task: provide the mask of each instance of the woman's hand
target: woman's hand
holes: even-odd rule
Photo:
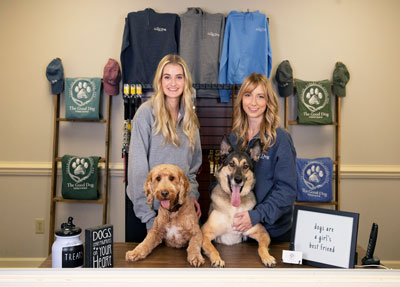
[[[195,208],[198,219],[200,219],[201,215],[201,210],[200,205],[195,198],[192,197],[192,200],[195,206]]]
[[[251,228],[252,226],[251,220],[249,215],[248,211],[242,211],[244,212],[239,212],[234,215],[234,219],[236,219],[232,225],[235,230],[240,232],[244,232]]]

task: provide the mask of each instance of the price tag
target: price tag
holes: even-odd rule
[[[302,252],[298,251],[294,251],[284,250],[282,252],[282,259],[284,263],[297,264],[302,264]]]

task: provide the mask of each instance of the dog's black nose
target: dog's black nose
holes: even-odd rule
[[[235,183],[238,184],[242,183],[242,177],[236,176],[234,178]]]
[[[165,198],[168,196],[169,192],[165,190],[163,190],[162,192],[161,190],[161,195]]]

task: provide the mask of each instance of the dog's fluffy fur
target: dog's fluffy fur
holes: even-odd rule
[[[260,257],[264,265],[271,267],[276,264],[275,258],[270,255],[268,251],[268,247],[270,243],[270,237],[264,227],[259,223],[255,225],[245,232],[238,232],[233,229],[234,215],[238,212],[245,211],[253,209],[256,204],[255,196],[252,190],[255,183],[255,178],[253,172],[253,161],[258,161],[261,151],[261,146],[258,139],[251,149],[245,152],[234,151],[228,140],[224,137],[221,144],[222,165],[218,170],[216,176],[218,183],[212,191],[211,196],[210,214],[207,221],[202,227],[203,239],[203,243],[202,247],[205,253],[210,259],[212,267],[224,267],[225,263],[221,258],[219,253],[210,241],[214,240],[219,243],[230,245],[242,242],[248,236],[258,241],[259,246],[258,251]]]
[[[159,209],[152,228],[148,233],[143,242],[138,245],[135,249],[126,253],[126,261],[136,261],[144,258],[157,246],[164,240],[167,246],[178,248],[182,248],[188,244],[187,253],[188,253],[187,260],[193,266],[197,267],[205,262],[201,254],[202,236],[193,202],[188,195],[190,188],[190,184],[184,173],[179,167],[174,165],[163,164],[155,167],[149,172],[144,188],[147,198],[147,203],[152,205],[155,197],[160,201],[161,205]]]

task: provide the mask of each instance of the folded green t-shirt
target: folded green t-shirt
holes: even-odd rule
[[[65,81],[65,93],[64,91],[66,105],[65,116],[68,119],[93,119],[98,120],[100,117],[100,98],[101,92],[101,78],[66,78]]]
[[[331,95],[331,85],[328,80],[318,81],[303,81],[295,78],[295,84],[297,92],[298,100],[298,120],[299,124],[320,124],[318,125],[331,124],[332,122]]]
[[[62,194],[63,198],[68,199],[97,199],[98,197],[97,187],[98,179],[98,165],[99,157],[95,156],[89,157],[80,157],[68,155],[64,155],[62,159]]]

